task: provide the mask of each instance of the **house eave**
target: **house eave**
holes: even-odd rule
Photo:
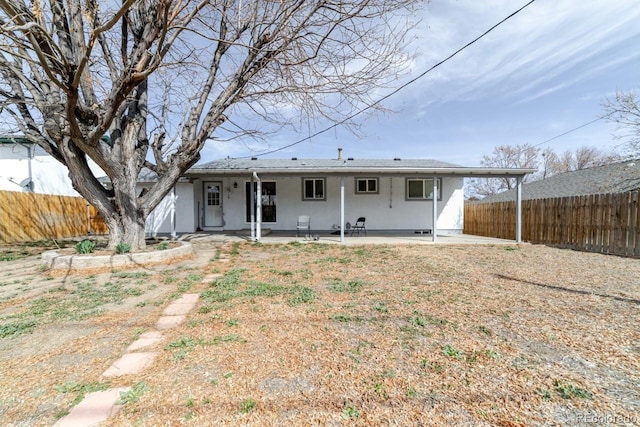
[[[334,175],[339,176],[365,174],[390,175],[420,175],[462,177],[523,177],[528,174],[536,172],[536,169],[526,168],[484,168],[462,167],[433,168],[399,167],[350,167],[332,167],[328,168],[316,167],[263,168],[258,167],[252,168],[201,168],[195,167],[186,172],[185,176],[196,178],[206,176],[232,176],[250,175],[254,172],[263,175]]]

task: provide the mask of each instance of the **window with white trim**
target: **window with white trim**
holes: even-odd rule
[[[303,200],[326,200],[325,187],[325,178],[303,178],[303,182],[302,195]]]
[[[355,189],[356,194],[378,194],[378,178],[356,178],[356,191]]]
[[[433,200],[433,178],[406,178],[406,200]],[[438,200],[442,200],[442,181],[439,177],[437,182],[438,186]]]

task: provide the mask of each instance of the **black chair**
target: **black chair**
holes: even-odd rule
[[[366,218],[364,217],[359,217],[355,223],[352,227],[351,234],[352,237],[355,231],[356,232],[357,231],[358,236],[360,233],[360,231],[364,231],[365,236],[367,235],[365,225]]]

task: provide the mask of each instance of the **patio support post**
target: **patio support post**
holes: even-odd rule
[[[522,241],[522,185],[523,177],[518,175],[517,179],[516,192],[516,237],[515,239],[518,244]]]
[[[177,236],[176,225],[176,202],[177,198],[175,184],[172,189],[171,198],[170,212],[171,230],[171,237],[174,241],[175,240]]]
[[[340,243],[344,243],[345,240],[344,235],[345,217],[344,200],[344,177],[343,175],[340,179]]]
[[[251,175],[250,186],[250,223],[251,241],[255,241],[255,214],[254,209],[255,203],[254,180],[253,174]]]
[[[434,176],[433,179],[433,201],[432,224],[432,241],[435,243],[437,240],[437,218],[438,206],[437,201],[439,192],[438,189],[438,177]]]
[[[257,186],[256,197],[257,197],[256,204],[256,234],[255,238],[258,242],[261,238],[261,233],[262,211],[262,195],[261,180],[258,176],[256,172],[253,172],[253,175],[257,182]]]

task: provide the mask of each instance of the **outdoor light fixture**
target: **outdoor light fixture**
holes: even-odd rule
[[[238,183],[236,182],[233,183],[233,188],[238,188]]]

